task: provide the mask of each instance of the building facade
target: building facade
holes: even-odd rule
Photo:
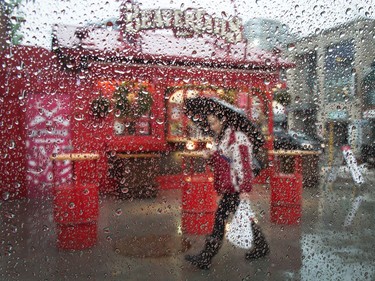
[[[5,10],[5,6],[4,1],[0,0],[0,35],[1,33],[0,40],[0,50],[4,50],[6,48],[7,42],[6,43],[8,29],[7,27],[8,19],[7,21],[8,17],[6,15]]]
[[[296,36],[292,33],[290,31],[288,26],[280,21],[276,20],[269,19],[263,18],[254,18],[249,20],[244,23],[244,36],[247,40],[249,45],[253,47],[268,51],[272,51],[276,48],[283,51],[288,43],[296,40]]]
[[[291,44],[287,49],[286,54],[291,61],[295,62],[296,67],[287,71],[288,86],[292,101],[289,110],[288,123],[290,128],[299,129],[311,134],[317,134],[324,138],[331,147],[339,147],[345,144],[350,144],[356,153],[360,153],[363,137],[364,112],[368,111],[372,105],[367,102],[369,99],[364,90],[364,80],[371,70],[371,66],[375,58],[375,48],[374,44],[375,38],[375,20],[360,19],[326,30],[316,35],[303,38]]]

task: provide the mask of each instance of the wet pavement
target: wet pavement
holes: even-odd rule
[[[225,241],[219,253],[214,259],[210,270],[199,270],[188,264],[184,259],[185,253],[195,253],[199,251],[204,239],[204,235],[187,235],[181,231],[181,190],[160,190],[155,198],[130,200],[106,195],[100,197],[97,242],[91,249],[70,251],[58,249],[56,242],[57,237],[53,214],[52,203],[50,199],[38,200],[2,201],[0,207],[1,220],[0,247],[0,280],[195,280],[375,280],[375,269],[373,265],[375,238],[374,213],[375,207],[373,190],[375,181],[374,170],[367,173],[367,184],[357,188],[350,178],[339,178],[330,186],[322,183],[319,187],[303,189],[303,212],[300,225],[278,225],[270,222],[270,191],[267,185],[257,185],[251,194],[252,201],[260,224],[270,244],[271,254],[267,257],[257,261],[249,262],[245,260],[245,250],[235,248]]]

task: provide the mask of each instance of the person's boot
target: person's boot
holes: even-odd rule
[[[217,239],[210,237],[208,237],[205,242],[204,248],[199,254],[195,255],[186,255],[185,258],[188,261],[193,265],[201,269],[209,269],[211,266],[211,262],[212,258],[216,255],[219,250],[222,242]]]
[[[258,225],[255,224],[255,222],[252,222],[252,227],[254,239],[254,246],[245,256],[246,259],[251,261],[252,260],[258,259],[267,255],[268,255],[270,251],[269,246],[263,234]]]

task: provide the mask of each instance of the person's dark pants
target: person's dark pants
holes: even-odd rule
[[[222,196],[215,214],[215,221],[212,233],[206,239],[204,249],[197,255],[187,255],[185,258],[194,265],[202,269],[209,269],[211,265],[211,260],[218,252],[221,247],[225,232],[225,225],[229,215],[235,212],[240,202],[239,193],[224,193]],[[264,236],[257,225],[252,221],[252,229],[254,237],[254,248],[246,254],[246,259],[251,260],[264,256],[269,253],[269,248]]]
[[[208,269],[211,265],[211,260],[218,252],[221,247],[224,236],[225,230],[225,224],[230,214],[235,212],[238,206],[240,201],[239,197],[239,193],[227,193],[223,194],[218,207],[215,214],[215,221],[212,233],[206,239],[204,247],[200,254],[196,255],[187,255],[185,258],[189,261],[200,268],[204,269]]]
[[[215,221],[211,237],[221,242],[223,240],[225,231],[225,225],[228,218],[231,213],[235,213],[240,201],[239,194],[238,192],[234,193],[224,193],[222,196],[215,214]]]

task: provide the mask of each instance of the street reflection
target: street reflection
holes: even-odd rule
[[[361,200],[349,226],[344,224],[358,197],[353,197],[353,185],[349,180],[339,177],[333,184],[331,190],[323,190],[323,186],[303,190],[303,213],[300,225],[278,225],[270,222],[269,202],[270,192],[266,185],[256,185],[251,197],[265,233],[269,238],[271,253],[268,258],[248,263],[244,258],[245,252],[234,248],[226,241],[223,246],[223,250],[217,256],[211,271],[203,272],[189,266],[183,259],[184,252],[198,250],[204,241],[204,236],[184,234],[181,230],[181,190],[161,190],[155,198],[127,200],[114,196],[100,196],[100,214],[98,220],[98,240],[96,245],[88,250],[70,251],[59,250],[56,246],[56,228],[52,215],[52,202],[33,199],[3,202],[1,206],[2,230],[0,234],[2,258],[0,262],[2,280],[55,280],[81,278],[109,278],[113,280],[138,280],[148,272],[153,280],[175,280],[179,278],[186,280],[229,280],[235,271],[240,280],[314,280],[318,278],[334,280],[372,280],[375,276],[375,271],[372,264],[374,238],[372,234],[375,230],[372,221],[375,206],[373,193],[371,187],[375,181],[365,183],[360,190]]]

